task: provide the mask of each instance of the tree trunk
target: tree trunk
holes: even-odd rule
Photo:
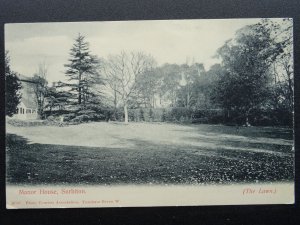
[[[249,122],[250,109],[246,111],[245,125],[247,127],[251,126]]]
[[[118,92],[114,91],[114,120],[117,120],[117,93]]]
[[[159,98],[159,107],[161,107],[162,99],[161,100],[162,97],[160,93]]]
[[[225,122],[228,122],[230,117],[230,111],[227,107],[227,109],[225,109]]]
[[[79,86],[78,91],[79,92],[78,99],[78,104],[81,104],[81,88]]]
[[[82,96],[81,83],[81,72],[79,72],[78,85],[78,103],[80,106],[81,102],[81,96],[82,98],[81,94]]]
[[[152,108],[155,108],[155,96],[153,92],[152,99]]]
[[[190,104],[190,98],[189,85],[187,85],[187,95],[186,108],[188,108]]]
[[[125,116],[124,120],[125,124],[128,124],[128,114],[127,101],[124,105],[124,114]]]
[[[293,87],[292,82],[291,75],[292,74],[288,73],[288,88],[289,92],[288,90],[289,107],[291,112],[293,111]]]

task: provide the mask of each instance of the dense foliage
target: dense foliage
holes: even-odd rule
[[[216,55],[220,61],[205,71],[204,64],[195,62],[182,64],[166,64],[158,66],[152,56],[142,52],[123,52],[100,59],[90,53],[89,46],[82,34],[77,37],[70,51],[69,63],[65,65],[68,82],[59,82],[51,87],[45,87],[46,81],[39,78],[40,89],[45,90],[43,97],[45,98],[44,105],[46,116],[64,116],[65,120],[73,122],[108,120],[128,121],[171,122],[217,123],[237,125],[268,125],[292,126],[293,118],[293,95],[294,87],[292,21],[288,19],[278,20],[263,19],[260,23],[249,25],[237,31],[234,37],[226,42],[217,50]]]
[[[79,34],[74,43],[70,51],[69,63],[65,65],[66,69],[65,73],[68,78],[67,82],[60,82],[48,89],[47,98],[47,107],[50,112],[49,115],[52,115],[52,111],[54,111],[54,115],[59,115],[63,117],[63,120],[71,120],[75,122],[80,122],[103,118],[103,116],[97,114],[98,112],[98,108],[102,106],[101,99],[101,93],[100,89],[103,81],[99,72],[100,61],[96,56],[91,54],[89,48],[89,43],[85,41],[85,37]]]
[[[88,104],[95,95],[93,91],[93,87],[99,79],[99,73],[98,71],[99,61],[96,56],[90,54],[89,47],[88,43],[85,41],[85,37],[79,34],[74,43],[70,51],[70,56],[69,63],[64,65],[67,69],[65,73],[68,78],[68,83],[63,84],[62,86],[67,88],[68,92],[72,94],[72,99],[74,100],[74,104],[77,104],[84,107]]]
[[[46,99],[48,89],[47,86],[48,83],[45,76],[43,76],[40,74],[35,74],[31,80],[33,81],[33,85],[35,97],[35,101],[37,104],[38,110],[38,114],[40,118],[44,118],[45,99]]]
[[[9,57],[7,52],[6,51],[5,58],[5,80],[6,84],[5,89],[6,87],[5,98],[5,115],[10,116],[11,116],[16,113],[17,113],[17,107],[20,102],[21,96],[20,92],[19,91],[21,87],[21,83],[18,79],[17,74],[11,70],[9,62]]]

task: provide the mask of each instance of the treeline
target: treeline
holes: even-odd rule
[[[98,120],[141,121],[154,121],[218,123],[249,125],[292,125],[293,117],[293,50],[292,21],[287,19],[277,22],[265,19],[259,23],[247,26],[239,30],[234,37],[217,50],[216,55],[221,62],[212,66],[207,72],[202,63],[188,62],[182,65],[172,64],[165,64],[159,67],[152,56],[142,52],[122,52],[116,55],[112,55],[104,59],[91,54],[88,44],[84,36],[79,35],[70,51],[70,57],[68,62],[65,66],[66,70],[65,74],[67,78],[65,82],[58,82],[50,87],[47,83],[42,66],[34,78],[37,82],[37,91],[39,98],[39,113],[43,117],[64,115],[65,120],[72,122],[78,122]]]

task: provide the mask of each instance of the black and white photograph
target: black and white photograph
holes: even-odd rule
[[[294,204],[294,87],[293,18],[254,18],[248,19],[202,19],[69,22],[29,23],[5,23],[5,55],[6,179],[6,207],[10,209],[25,208],[51,208],[143,206],[211,205],[264,204]]]

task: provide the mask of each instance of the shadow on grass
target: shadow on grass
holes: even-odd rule
[[[200,133],[212,133],[217,134],[232,135],[243,136],[249,138],[272,138],[289,140],[293,140],[293,129],[289,128],[279,127],[237,127],[233,126],[215,125],[210,125],[202,124],[200,125],[194,125],[190,126]],[[189,130],[185,131],[183,132],[192,132]]]
[[[185,139],[192,142],[201,142],[209,144],[214,144],[217,146],[226,148],[226,151],[228,151],[228,148],[240,148],[241,150],[250,151],[252,149],[263,152],[268,152],[271,154],[281,154],[283,155],[294,154],[292,146],[292,144],[285,144],[287,143],[279,144],[274,143],[254,142],[250,142],[243,140],[222,140],[214,138],[212,139],[208,139],[201,137],[186,137]]]
[[[7,182],[11,184],[95,184],[100,185],[123,184],[208,184],[240,182],[258,182],[281,181],[292,181],[294,176],[293,167],[293,155],[285,156],[278,156],[270,154],[240,151],[225,150],[221,148],[212,150],[198,147],[186,146],[154,144],[151,142],[132,139],[130,142],[134,143],[135,147],[118,149],[114,148],[72,146],[43,144],[31,144],[23,137],[12,134],[7,134]]]

